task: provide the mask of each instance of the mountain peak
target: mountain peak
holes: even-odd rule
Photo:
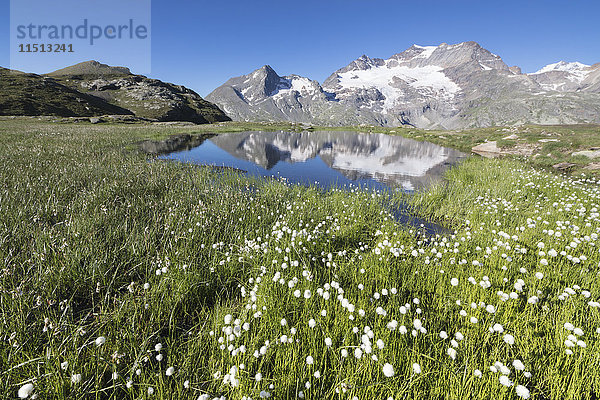
[[[131,71],[127,67],[111,66],[99,62],[94,60],[90,60],[48,73],[47,75],[52,76],[77,75],[131,75]]]
[[[567,62],[561,60],[559,62],[547,65],[533,74],[538,74],[555,71],[572,72],[576,72],[584,70],[589,68],[591,66],[578,62]]]
[[[266,64],[257,70],[264,71],[271,73],[275,73],[274,69],[270,66],[270,65]]]

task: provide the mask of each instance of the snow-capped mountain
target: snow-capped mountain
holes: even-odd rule
[[[364,55],[335,72],[320,85],[315,81],[295,75],[280,77],[267,65],[247,75],[231,79],[207,96],[208,100],[219,104],[226,113],[235,120],[281,120],[330,125],[374,124],[388,126],[407,124],[424,128],[456,128],[525,123],[561,123],[600,122],[600,64],[589,66],[583,64],[561,62],[547,66],[532,74],[523,74],[518,67],[508,67],[501,58],[472,41],[453,45],[423,46],[416,45],[387,59],[373,58]]]
[[[531,74],[529,74],[544,90],[566,92],[586,90],[595,90],[590,88],[599,82],[600,74],[600,63],[593,66],[583,64],[578,62],[569,62],[561,61],[556,63],[550,64]]]

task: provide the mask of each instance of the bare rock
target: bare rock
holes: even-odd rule
[[[583,151],[575,152],[570,155],[574,156],[583,156],[592,159],[600,157],[600,150],[585,150]]]
[[[487,158],[493,158],[501,156],[501,150],[497,146],[497,141],[490,141],[477,145],[472,148],[472,152],[473,152]]]
[[[570,169],[571,168],[577,164],[575,164],[566,162],[562,162],[552,166],[553,168],[561,171],[565,171]]]
[[[586,170],[600,170],[600,162],[594,162],[587,165],[582,169]]]

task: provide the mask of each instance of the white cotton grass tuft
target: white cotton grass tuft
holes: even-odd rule
[[[564,327],[566,330],[573,331],[574,329],[574,325],[568,322],[567,321],[564,325]]]
[[[165,371],[165,375],[167,376],[171,376],[175,373],[175,369],[174,367],[170,367]]]
[[[101,336],[97,338],[96,337],[95,342],[96,346],[100,346],[104,344],[106,342],[106,338],[102,336]]]
[[[507,375],[501,375],[499,378],[499,382],[503,385],[507,387],[513,386],[511,385],[513,384],[512,382],[508,377]]]
[[[394,376],[395,373],[392,365],[388,363],[385,363],[382,369],[384,375],[389,378]]]
[[[21,386],[18,391],[18,397],[22,399],[26,399],[30,396],[34,389],[34,385],[30,383],[28,383]]]
[[[315,362],[314,361],[313,357],[309,355],[309,356],[306,357],[306,363],[307,365],[311,365]]]
[[[504,342],[510,345],[513,345],[515,341],[514,336],[513,336],[510,334],[505,334],[503,338]]]
[[[457,355],[457,351],[453,348],[451,347],[447,349],[447,355],[453,360],[455,360]]]
[[[544,276],[542,272],[536,272],[535,275],[536,278],[540,280],[543,279]]]
[[[420,374],[421,372],[421,368],[419,364],[417,363],[413,363],[412,366],[413,372],[416,374]]]
[[[524,364],[518,359],[515,359],[512,364],[515,369],[519,371],[523,371],[525,368]]]
[[[530,396],[530,392],[526,387],[522,385],[518,385],[515,389],[517,396],[518,396],[524,399],[528,399]]]

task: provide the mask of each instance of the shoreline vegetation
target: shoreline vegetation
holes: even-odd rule
[[[505,149],[533,149],[532,153],[493,159],[471,157],[448,171],[445,182],[413,195],[395,194],[391,201],[408,201],[416,214],[448,224],[455,233],[427,239],[400,225],[385,210],[389,197],[373,191],[320,190],[174,163],[150,163],[138,144],[144,140],[160,140],[175,134],[200,134],[254,130],[303,130],[303,125],[228,123],[209,125],[79,123],[0,117],[0,339],[0,394],[3,398],[76,399],[321,399],[488,398],[506,399],[596,399],[600,392],[600,293],[599,270],[600,192],[592,160],[571,153],[600,147],[599,126],[533,126],[479,129],[459,132],[358,127],[353,130],[394,134],[468,151],[486,139]],[[557,173],[551,166],[561,162],[573,164],[566,173]]]

